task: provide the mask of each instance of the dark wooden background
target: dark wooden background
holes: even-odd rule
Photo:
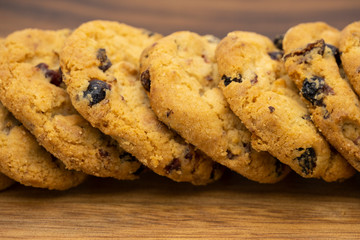
[[[337,28],[342,28],[353,21],[359,20],[360,8],[360,0],[296,0],[292,1],[284,0],[269,1],[265,0],[143,0],[118,1],[114,0],[64,0],[60,1],[28,0],[0,0],[0,34],[5,35],[22,28],[33,27],[50,29],[65,28],[74,28],[83,22],[95,19],[103,19],[120,21],[134,26],[141,27],[164,34],[169,34],[178,30],[188,30],[197,32],[201,34],[212,34],[223,38],[229,31],[238,30],[254,31],[271,37],[284,32],[290,27],[301,22],[316,21],[325,21]]]
[[[231,172],[216,183],[203,187],[195,187],[185,183],[175,183],[167,179],[149,173],[139,180],[133,182],[91,178],[87,182],[76,188],[62,192],[44,190],[16,185],[0,193],[0,238],[23,239],[77,239],[160,238],[164,239],[181,238],[188,239],[192,238],[217,239],[224,238],[253,239],[360,239],[360,179],[359,175],[343,183],[326,183],[319,180],[303,179],[294,174],[278,184],[264,185],[249,181]],[[287,1],[245,0],[241,1],[231,0],[135,0],[127,1],[105,0],[72,0],[57,1],[35,0],[0,0],[0,36],[5,36],[14,31],[30,27],[48,29],[75,28],[83,22],[95,19],[115,20],[161,33],[165,35],[178,30],[189,30],[204,34],[212,34],[222,38],[230,31],[237,30],[254,31],[271,37],[284,32],[290,27],[301,22],[324,21],[340,29],[352,22],[360,19],[360,0],[307,0]]]

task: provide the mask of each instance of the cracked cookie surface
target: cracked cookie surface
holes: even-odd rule
[[[340,37],[340,31],[322,22],[309,23],[300,24],[288,30],[284,37],[283,44],[285,53],[284,58],[286,70],[291,79],[294,81],[311,114],[313,122],[329,142],[355,169],[360,170],[360,104],[359,100],[346,79],[342,76],[341,71],[337,49]]]
[[[1,58],[0,73],[0,98],[5,107],[11,111],[14,115],[36,138],[48,151],[59,159],[65,164],[67,169],[72,169],[100,177],[113,177],[119,179],[136,179],[138,170],[142,165],[132,157],[119,148],[114,140],[103,134],[97,129],[92,127],[89,123],[76,112],[65,89],[65,85],[62,81],[62,73],[59,64],[59,54],[66,38],[71,34],[69,30],[48,31],[35,29],[26,29],[12,34],[5,39],[3,47],[0,51]]]
[[[142,29],[132,27],[121,23],[106,21],[92,21],[82,25],[74,31],[67,41],[61,55],[61,65],[65,77],[64,81],[74,106],[91,124],[118,141],[119,145],[156,173],[170,178],[176,181],[183,181],[195,184],[206,184],[219,178],[223,171],[209,158],[189,144],[159,121],[150,107],[149,100],[142,86],[139,74],[139,61],[140,55],[144,48],[156,42],[162,36]]]
[[[157,41],[157,44],[146,49],[142,54],[141,61],[141,80],[149,95],[152,108],[159,118],[171,128],[175,130],[188,141],[200,149],[214,160],[236,172],[252,180],[264,183],[274,183],[284,178],[288,172],[288,168],[280,163],[268,153],[255,151],[251,144],[251,135],[235,114],[230,109],[221,91],[217,86],[220,80],[218,76],[217,65],[215,59],[215,49],[219,40],[211,35],[201,36],[195,33],[185,31],[174,33]]]
[[[282,52],[267,37],[254,33],[237,31],[228,34],[219,44],[216,53],[220,74],[222,80],[219,85],[233,110],[253,135],[253,146],[258,150],[268,151],[282,162],[288,165],[301,176],[309,178],[321,178],[327,181],[338,181],[351,177],[356,171],[336,152],[332,152],[324,138],[320,135],[310,119],[309,113],[299,97],[295,86],[286,74],[284,65],[281,59]]]

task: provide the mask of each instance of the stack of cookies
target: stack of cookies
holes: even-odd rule
[[[262,183],[275,183],[285,178],[291,170],[306,178],[320,178],[328,182],[345,180],[360,170],[360,102],[356,94],[360,94],[360,22],[351,23],[342,32],[322,22],[301,24],[289,29],[286,34],[272,41],[266,37],[255,33],[239,31],[231,32],[222,41],[211,35],[202,36],[185,30],[165,36],[116,22],[98,20],[85,23],[73,31],[66,29],[55,31],[27,29],[13,33],[0,41],[0,173],[0,188],[4,189],[15,181],[27,186],[63,190],[82,184],[88,175],[128,180],[140,178],[142,172],[149,170],[178,182],[187,182],[197,185],[204,185],[218,180],[227,168],[251,180]]]

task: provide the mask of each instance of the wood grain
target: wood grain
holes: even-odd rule
[[[294,1],[284,0],[269,1],[265,0],[241,0],[224,0],[220,2],[216,0],[154,0],[150,1],[140,0],[123,1],[109,0],[100,1],[96,0],[59,0],[55,1],[31,0],[1,0],[0,5],[0,34],[7,35],[13,31],[28,27],[33,27],[50,29],[65,28],[74,28],[86,21],[94,19],[103,19],[114,20],[141,27],[164,34],[169,34],[178,30],[189,30],[204,34],[212,34],[219,37],[224,37],[229,31],[238,30],[254,31],[271,37],[284,32],[293,25],[303,22],[314,21],[325,21],[337,28],[342,28],[351,22],[359,19],[360,1],[354,0],[319,0],[315,1],[309,0]]]
[[[25,239],[74,238],[166,238],[200,238],[213,239],[228,238],[257,239],[261,238],[282,239],[354,239],[360,236],[360,193],[358,189],[360,178],[357,176],[344,183],[327,183],[317,180],[308,180],[292,175],[282,182],[274,185],[264,185],[251,182],[237,175],[230,173],[218,182],[204,187],[195,187],[185,183],[175,183],[165,178],[149,174],[137,181],[125,182],[109,179],[89,179],[85,184],[65,192],[58,192],[29,188],[17,185],[1,193],[0,204],[0,233],[2,237]]]
[[[266,185],[255,183],[229,172],[226,176],[216,183],[203,187],[197,187],[184,183],[175,183],[165,178],[149,173],[136,181],[120,181],[109,179],[90,178],[87,182],[76,188],[62,192],[44,190],[16,185],[0,193],[0,239],[116,239],[120,238],[175,239],[203,238],[208,239],[360,239],[360,174],[343,183],[326,183],[319,180],[303,179],[294,174],[278,184]],[[360,1],[352,0],[287,1],[283,0],[270,1],[262,0],[225,0],[221,1],[209,0],[154,0],[150,1],[140,0],[125,1],[107,0],[103,1],[85,0],[44,1],[40,0],[0,0],[0,36],[5,36],[14,31],[30,27],[47,29],[74,28],[86,21],[94,19],[114,20],[166,34],[179,30],[189,30],[204,34],[212,34],[221,37],[234,30],[254,31],[272,37],[283,32],[297,23],[322,20],[340,29],[353,21],[359,20]]]

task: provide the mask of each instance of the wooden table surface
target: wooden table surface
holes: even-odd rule
[[[0,238],[39,239],[51,239],[72,238],[76,239],[161,238],[165,239],[180,238],[190,238],[285,239],[360,239],[360,178],[359,174],[343,183],[326,183],[319,180],[303,179],[293,173],[284,181],[271,185],[264,185],[249,181],[238,175],[230,172],[216,183],[203,187],[197,187],[184,183],[176,183],[151,173],[146,174],[142,179],[132,182],[109,179],[90,178],[87,182],[76,188],[62,192],[25,187],[17,184],[0,193]],[[5,36],[14,31],[30,27],[48,29],[73,28],[86,21],[94,19],[115,20],[161,33],[165,35],[178,30],[189,30],[204,34],[212,34],[222,38],[230,31],[237,30],[254,31],[271,37],[284,32],[290,27],[298,23],[313,21],[325,21],[340,29],[352,22],[360,19],[360,1],[354,0],[287,1],[283,0],[272,1],[258,0],[247,1],[227,0],[218,1],[212,0],[154,0],[150,1],[140,0],[123,1],[109,0],[76,0],[52,1],[0,0],[0,36]]]

